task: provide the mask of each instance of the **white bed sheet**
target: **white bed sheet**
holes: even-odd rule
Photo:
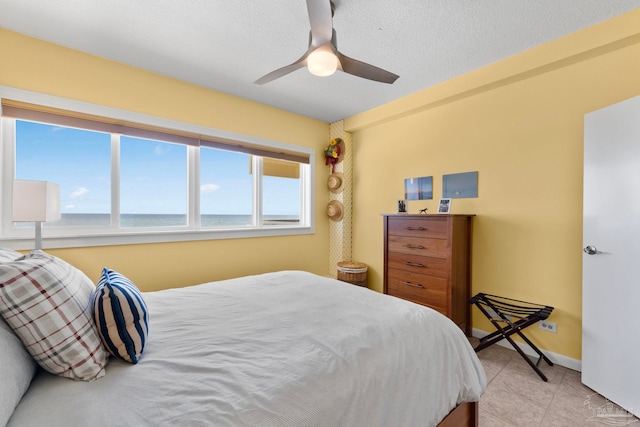
[[[453,322],[433,310],[349,284],[300,271],[285,271],[144,294],[150,313],[150,335],[143,355],[137,366],[111,359],[105,377],[90,383],[78,382],[39,372],[9,422],[9,426],[212,426],[428,426],[437,424],[451,409],[461,402],[478,401],[486,386],[484,371],[466,337]]]

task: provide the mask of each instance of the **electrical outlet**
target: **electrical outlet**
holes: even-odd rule
[[[538,325],[539,329],[542,329],[549,332],[556,333],[557,333],[557,324],[546,320],[538,321]]]

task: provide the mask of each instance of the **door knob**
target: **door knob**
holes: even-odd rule
[[[586,254],[590,255],[594,255],[600,252],[592,245],[587,245],[583,250]]]

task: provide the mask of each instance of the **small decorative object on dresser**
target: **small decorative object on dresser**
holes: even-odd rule
[[[470,308],[469,304],[471,275],[471,251],[472,215],[446,215],[404,214],[402,215],[384,215],[384,293],[430,307],[449,317],[468,335],[470,334]]]
[[[407,204],[406,200],[398,200],[397,203],[397,209],[398,213],[407,213]]]
[[[439,214],[448,214],[450,213],[451,205],[451,198],[441,198],[439,202],[438,213]]]

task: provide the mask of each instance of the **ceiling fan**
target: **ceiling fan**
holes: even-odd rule
[[[284,76],[298,69],[306,66],[312,74],[319,76],[329,76],[337,70],[363,78],[389,84],[393,84],[399,76],[390,72],[347,56],[338,51],[336,32],[333,28],[332,20],[335,8],[334,2],[328,0],[306,0],[311,27],[308,51],[303,56],[293,63],[271,72],[258,79],[254,83],[262,85]]]

